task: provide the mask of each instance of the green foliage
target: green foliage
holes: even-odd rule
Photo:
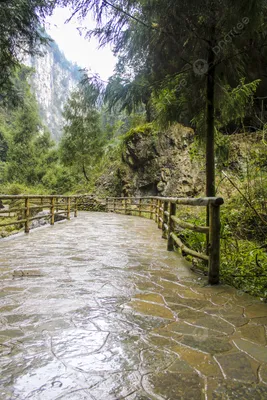
[[[188,89],[188,74],[185,73],[172,76],[167,76],[161,83],[159,88],[155,88],[152,94],[152,104],[156,121],[160,124],[158,125],[165,127],[174,122],[178,121],[182,121],[184,117],[187,110],[187,105],[186,93]]]
[[[218,109],[220,110],[220,113],[218,121],[219,123],[218,129],[221,127],[227,126],[229,123],[234,122],[238,124],[242,124],[244,119],[248,113],[248,108],[252,107],[254,100],[254,96],[259,85],[261,81],[259,79],[246,84],[245,82],[245,78],[242,78],[238,86],[233,88],[228,84],[221,86],[223,94],[219,99]]]
[[[232,285],[244,291],[256,296],[267,298],[267,243],[266,239],[267,235],[267,190],[263,182],[267,182],[267,174],[262,179],[258,180],[253,179],[248,185],[248,176],[244,179],[241,189],[247,198],[253,197],[252,203],[259,215],[245,202],[243,197],[238,193],[231,192],[231,200],[226,200],[225,204],[221,207],[221,265],[220,272],[222,282]],[[197,251],[205,253],[205,245],[206,247],[205,235],[193,232],[185,229],[178,233],[179,237],[188,247]],[[178,212],[179,218],[196,225],[205,226],[206,222],[206,214],[204,210],[196,210],[180,208]],[[200,261],[198,269],[203,269],[207,271],[207,267]]]
[[[173,121],[188,123],[206,107],[206,72],[197,74],[196,60],[201,59],[208,61],[208,54],[211,50],[215,60],[208,66],[215,69],[216,87],[216,97],[221,96],[228,97],[226,108],[222,111],[221,124],[231,120],[238,124],[247,110],[247,97],[257,89],[252,83],[245,84],[244,76],[249,83],[257,77],[264,77],[266,54],[265,46],[266,4],[264,0],[254,1],[240,1],[223,0],[219,2],[201,1],[179,1],[147,0],[143,1],[125,0],[119,1],[114,4],[100,0],[88,0],[81,4],[76,2],[72,3],[76,12],[82,19],[93,9],[98,27],[87,32],[88,37],[98,37],[101,46],[110,42],[114,47],[118,60],[116,70],[107,87],[106,98],[111,106],[119,104],[130,112],[140,103],[147,108],[149,117],[157,118],[165,125]],[[153,116],[152,101],[156,110]],[[221,104],[226,102],[222,99]]]
[[[10,134],[7,155],[6,179],[11,182],[11,180],[31,185],[35,184],[37,179],[35,171],[38,161],[35,151],[34,140],[38,137],[41,124],[36,101],[30,92],[30,89],[25,78],[23,87],[24,95],[23,103],[20,105],[10,113]]]
[[[221,263],[221,277],[224,282],[241,289],[244,291],[256,296],[267,298],[267,257],[266,248],[262,249],[257,242],[245,240],[237,240],[228,237],[227,239],[223,238],[222,242]]]
[[[148,82],[146,82],[144,76],[137,77],[133,80],[120,77],[116,75],[110,78],[105,93],[105,99],[108,104],[110,109],[113,109],[116,105],[120,111],[125,110],[130,114],[139,110],[142,105],[148,105],[151,90],[149,87]]]
[[[12,93],[0,105],[0,182],[2,185],[2,192],[7,193],[16,194],[32,192],[39,193],[51,191],[62,194],[72,189],[74,184],[70,171],[59,164],[59,155],[54,143],[51,139],[50,134],[42,125],[39,114],[36,100],[32,94],[27,79],[31,71],[29,68],[22,66],[15,71],[12,77],[13,87]],[[13,93],[19,94],[14,97],[20,100],[13,102],[14,96]]]
[[[66,168],[56,163],[53,168],[47,168],[46,172],[41,181],[44,187],[52,194],[64,194],[71,191],[75,188],[76,184],[76,180],[69,168]]]
[[[266,240],[267,228],[267,219],[264,225],[255,214],[251,208],[244,204],[243,199],[239,196],[235,196],[228,204],[223,207],[221,216],[222,220],[222,227],[221,234],[222,238],[221,243],[222,248],[221,255],[221,272],[222,278],[225,282],[252,294],[263,297],[267,297],[267,244]]]
[[[65,166],[72,166],[76,173],[82,173],[87,182],[89,182],[88,170],[94,165],[101,154],[102,140],[103,140],[100,128],[100,116],[94,105],[95,97],[94,88],[89,85],[85,85],[73,93],[66,106],[64,111],[65,123],[63,136],[60,143],[60,148],[61,160]]]
[[[0,1],[0,68],[1,72],[0,81],[0,88],[7,90],[10,86],[10,77],[13,72],[15,67],[19,65],[19,59],[22,53],[30,54],[34,54],[38,53],[38,45],[41,43],[47,43],[48,39],[43,29],[39,29],[44,21],[46,15],[51,13],[58,1],[42,0],[26,0],[22,1],[10,0],[9,1]]]
[[[229,84],[221,82],[217,87],[216,91],[215,106],[215,130],[217,134],[217,141],[222,139],[220,133],[228,133],[227,129],[230,124],[234,122],[234,126],[243,126],[244,119],[249,113],[254,103],[254,96],[261,80],[256,80],[246,84],[245,82],[245,78],[241,78],[240,82],[236,87],[232,88]],[[202,109],[201,111],[192,118],[191,123],[195,128],[200,142],[205,143],[206,123],[206,111]]]
[[[126,143],[130,140],[131,140],[136,136],[139,134],[144,135],[153,135],[153,136],[157,135],[157,132],[153,123],[145,123],[147,124],[140,125],[131,129],[124,135],[122,139],[124,143]]]
[[[226,167],[228,165],[230,152],[230,141],[229,137],[222,134],[218,131],[216,131],[215,140],[215,157],[217,169],[219,171]]]

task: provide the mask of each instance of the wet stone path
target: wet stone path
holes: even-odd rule
[[[226,286],[209,287],[204,280],[190,272],[188,266],[175,254],[166,252],[166,244],[154,222],[140,218],[97,213],[80,213],[77,219],[32,231],[29,235],[19,235],[0,241],[0,325],[0,399],[47,400],[85,400],[210,399],[267,399],[267,349],[266,345],[267,305],[251,297]]]

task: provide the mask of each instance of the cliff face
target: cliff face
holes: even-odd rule
[[[52,42],[50,45],[42,49],[43,56],[26,57],[22,62],[34,70],[30,82],[33,92],[35,95],[39,106],[40,114],[43,122],[48,128],[54,141],[59,141],[62,134],[63,119],[62,112],[65,104],[71,92],[77,85],[80,79],[80,75],[79,68],[75,65],[69,62],[60,51],[56,43]]]
[[[201,167],[197,161],[190,158],[190,150],[193,143],[194,131],[179,124],[177,124],[165,132],[160,132],[155,135],[144,132],[136,132],[126,140],[122,154],[122,162],[115,172],[112,168],[98,180],[98,188],[114,195],[139,196],[155,195],[185,197],[193,197],[205,192],[205,174],[203,166]]]
[[[192,129],[177,124],[166,132],[159,133],[157,136],[145,136],[141,134],[136,134],[126,142],[126,148],[123,155],[123,159],[129,168],[129,179],[131,189],[141,195],[150,195],[148,194],[167,196],[173,195],[183,197],[193,197],[200,193],[203,189],[204,173],[198,165],[196,161],[192,161],[189,153],[193,138],[194,133]]]
[[[166,131],[153,134],[149,128],[142,131],[133,129],[131,134],[125,139],[121,154],[121,160],[107,166],[105,173],[98,180],[96,186],[96,194],[118,196],[147,196],[156,195],[176,197],[195,197],[205,195],[205,154],[193,158],[190,153],[195,153],[197,149],[194,143],[194,130],[176,123]],[[248,160],[256,160],[262,153],[262,134],[239,134],[228,137],[229,142],[227,146],[229,154],[227,159],[222,165],[223,169],[236,176],[247,176]],[[233,188],[229,191],[225,183],[224,187],[220,184],[220,195],[227,197],[232,192]],[[222,182],[217,169],[218,184]],[[216,155],[216,163],[219,163],[219,159]]]

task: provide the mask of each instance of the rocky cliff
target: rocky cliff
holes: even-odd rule
[[[190,152],[193,142],[194,131],[179,124],[177,124],[165,132],[151,133],[149,127],[143,131],[133,130],[132,134],[125,138],[122,153],[122,161],[115,171],[111,167],[98,181],[98,186],[101,192],[103,187],[107,193],[118,195],[132,195],[139,196],[154,195],[188,197],[193,197],[205,192],[205,175],[204,168],[200,166],[198,161],[194,160],[190,157]]]
[[[145,196],[156,195],[182,197],[193,197],[205,195],[205,156],[201,151],[197,157],[198,149],[194,141],[194,131],[179,124],[174,125],[164,132],[153,132],[153,127],[149,124],[143,127],[139,127],[129,132],[123,140],[123,145],[121,151],[121,161],[116,160],[112,163],[107,162],[106,172],[98,179],[96,191],[100,194],[119,196]],[[216,155],[217,171],[221,168],[237,176],[246,176],[249,159],[254,160],[262,155],[262,137],[259,133],[230,135],[224,139],[228,142],[226,146],[228,155],[226,159],[222,162],[222,156]],[[222,178],[217,173],[218,183]],[[219,151],[223,151],[222,144]],[[222,189],[220,185],[220,195]]]
[[[62,112],[65,104],[71,92],[77,85],[80,79],[79,67],[68,61],[60,50],[55,42],[51,42],[49,46],[43,47],[41,51],[43,55],[24,58],[23,63],[30,67],[32,67],[34,71],[31,78],[30,83],[38,103],[41,117],[43,122],[48,128],[54,140],[57,141],[61,138],[63,121]]]

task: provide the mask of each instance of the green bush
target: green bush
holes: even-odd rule
[[[235,196],[221,208],[221,258],[220,273],[222,282],[233,286],[255,296],[267,298],[267,243],[266,238],[267,228],[250,207],[249,207],[239,195]],[[206,245],[206,239],[204,234],[196,233],[186,229],[178,232],[178,235],[184,243],[190,248],[199,252],[205,253]],[[179,218],[191,223],[204,226],[205,225],[206,215],[205,211],[200,211],[198,215],[194,216],[188,210],[184,209],[179,212]],[[199,261],[198,265],[200,269],[208,269],[204,262]]]

